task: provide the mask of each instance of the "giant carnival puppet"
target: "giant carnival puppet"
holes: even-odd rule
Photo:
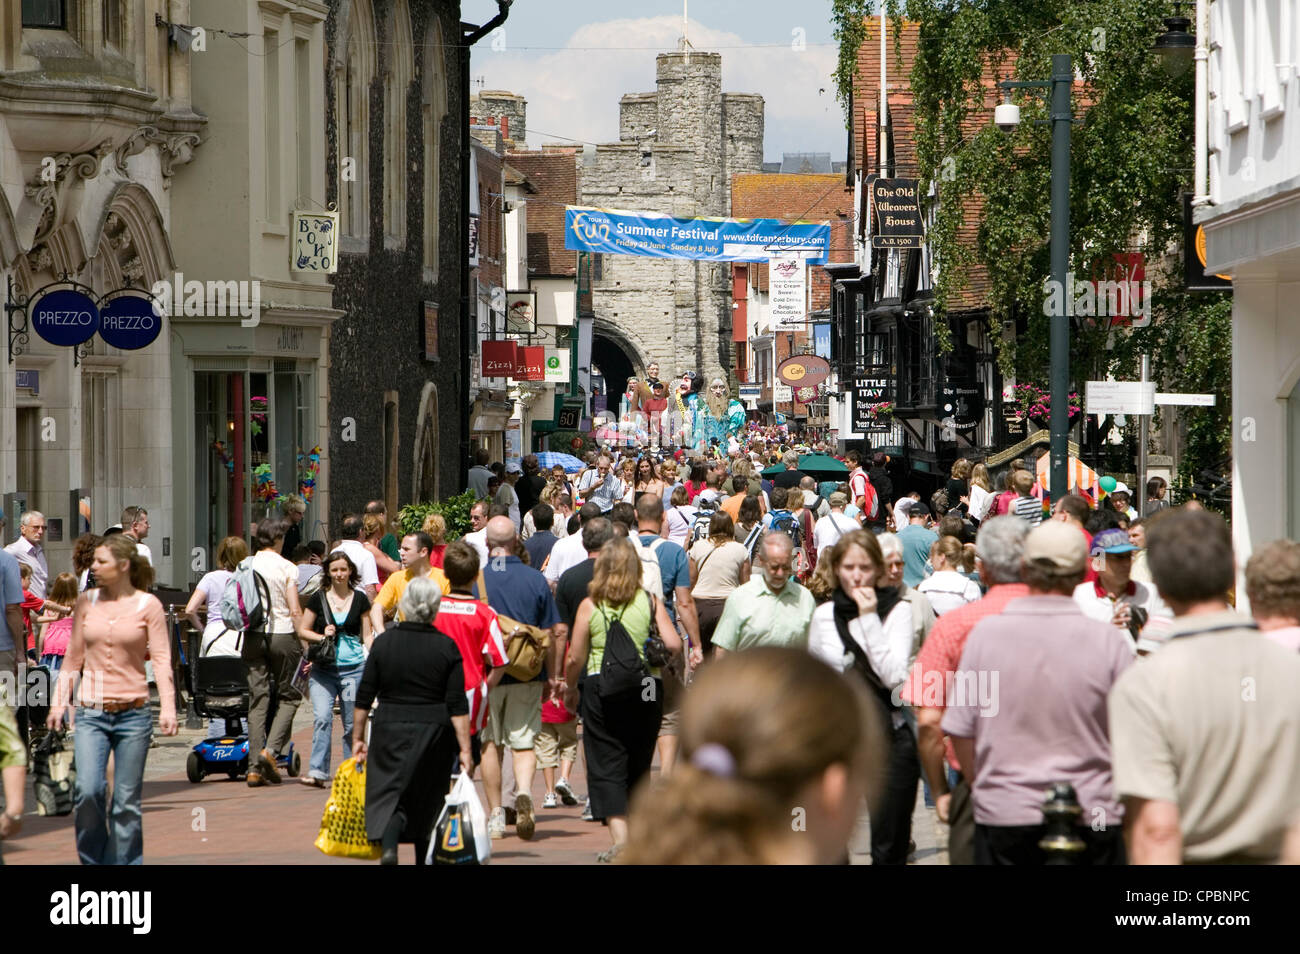
[[[738,400],[729,397],[727,383],[722,377],[714,377],[700,400],[697,396],[692,446],[698,451],[727,454],[731,439],[738,436],[744,428],[746,417],[744,406]]]
[[[689,371],[684,374],[668,407],[669,430],[672,442],[683,448],[703,453],[727,453],[731,438],[738,436],[743,429],[746,417],[743,405],[737,400],[729,399],[726,382],[721,378],[713,378],[708,389],[701,393],[702,378],[695,372]]]

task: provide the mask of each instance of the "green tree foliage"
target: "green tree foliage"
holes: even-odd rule
[[[470,530],[469,516],[471,507],[477,499],[472,491],[468,491],[446,499],[440,502],[433,501],[409,504],[401,508],[398,513],[398,521],[402,529],[403,534],[415,532],[421,528],[426,517],[434,513],[441,514],[447,523],[446,540],[450,542],[458,539]]]
[[[1050,263],[1050,127],[1043,93],[1017,89],[1012,97],[1021,107],[1021,126],[1009,136],[992,125],[988,70],[998,79],[1045,80],[1050,76],[1052,54],[1070,53],[1080,80],[1074,86],[1070,192],[1071,268],[1079,281],[1094,277],[1096,265],[1124,252],[1142,251],[1152,291],[1152,322],[1145,328],[1111,331],[1105,323],[1075,319],[1070,339],[1073,387],[1108,374],[1135,380],[1141,353],[1151,354],[1153,377],[1164,390],[1212,392],[1220,398],[1214,408],[1187,409],[1181,417],[1188,429],[1181,469],[1185,474],[1222,466],[1230,454],[1231,306],[1226,294],[1185,294],[1181,268],[1182,193],[1191,189],[1194,81],[1192,71],[1171,79],[1151,48],[1172,5],[1156,0],[888,0],[895,30],[906,20],[919,24],[920,41],[910,80],[915,99],[916,140],[921,180],[935,183],[939,199],[929,237],[939,267],[935,282],[936,313],[966,285],[973,265],[986,268],[991,284],[989,306],[994,322],[1017,323],[1021,332],[1001,344],[999,366],[1020,381],[1045,382],[1048,368],[1048,321],[1044,306]],[[859,46],[871,28],[860,19],[869,5],[858,0],[835,0],[833,13],[841,46],[837,80],[841,101],[846,101]],[[961,240],[959,229],[973,213],[975,197],[983,199],[976,244]]]

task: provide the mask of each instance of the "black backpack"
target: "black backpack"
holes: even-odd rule
[[[605,645],[600,673],[599,696],[604,699],[626,698],[643,690],[646,680],[651,675],[633,640],[621,621],[621,614],[611,620],[601,608],[600,612],[606,623]]]

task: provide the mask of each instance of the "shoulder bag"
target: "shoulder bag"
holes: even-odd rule
[[[531,681],[542,671],[548,650],[553,642],[550,632],[497,613],[498,622],[506,648],[506,674],[520,681]],[[481,568],[477,580],[481,602],[488,606],[485,576]]]

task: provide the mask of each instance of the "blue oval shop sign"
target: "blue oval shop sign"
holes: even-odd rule
[[[84,343],[94,336],[99,327],[99,311],[93,299],[78,291],[65,289],[50,292],[42,296],[30,310],[31,327],[42,339],[56,346],[74,346]]]
[[[99,334],[102,340],[114,347],[125,350],[139,350],[153,343],[160,334],[162,323],[160,310],[152,298],[146,295],[129,293],[120,295],[104,306],[101,315]]]

